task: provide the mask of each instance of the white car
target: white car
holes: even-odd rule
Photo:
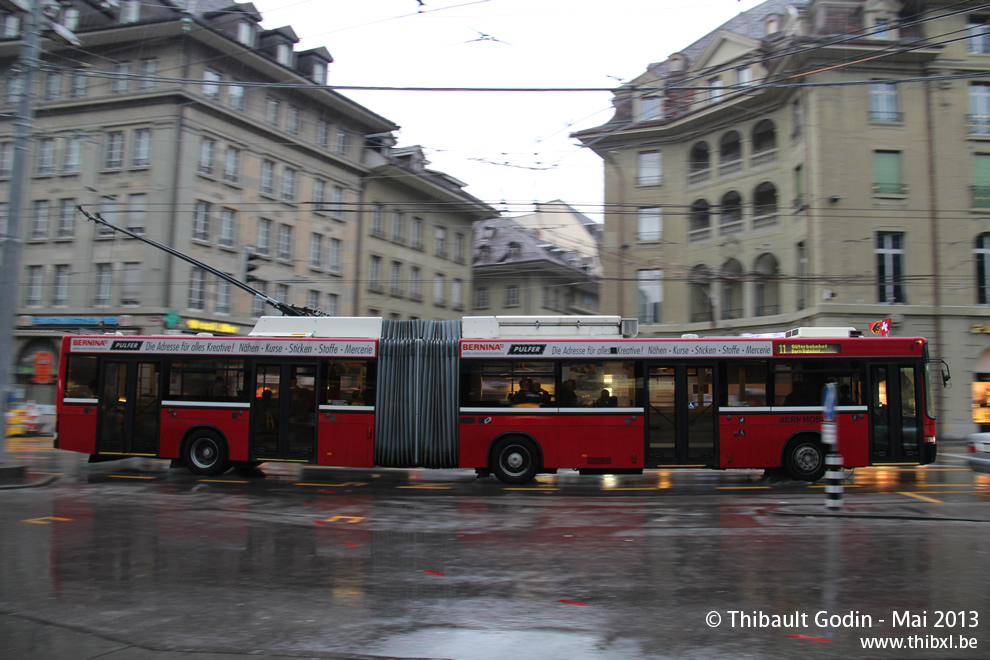
[[[975,471],[984,474],[990,474],[990,433],[985,432],[973,434],[968,437],[968,461],[971,468]]]

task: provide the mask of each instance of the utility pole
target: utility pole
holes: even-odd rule
[[[29,149],[34,117],[34,74],[40,65],[40,44],[42,27],[52,30],[54,38],[78,45],[78,39],[68,30],[54,20],[61,10],[60,5],[52,0],[0,0],[0,8],[14,12],[23,12],[23,43],[18,65],[19,102],[14,120],[15,130],[14,150],[9,192],[9,205],[6,235],[3,241],[0,265],[0,410],[3,414],[4,427],[0,437],[0,464],[6,463],[6,423],[13,383],[13,344],[16,310],[18,303],[22,242],[20,225],[28,177]]]

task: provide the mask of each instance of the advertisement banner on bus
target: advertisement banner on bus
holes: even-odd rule
[[[169,336],[132,339],[109,337],[77,337],[70,340],[70,351],[77,352],[161,354],[245,355],[296,357],[361,357],[372,358],[377,356],[377,343],[373,340],[275,339],[197,337],[187,336]]]
[[[773,355],[772,341],[736,340],[687,341],[675,340],[594,341],[484,340],[464,340],[461,344],[461,356],[465,358],[499,357],[558,358],[586,358],[631,357],[646,358],[769,357]]]

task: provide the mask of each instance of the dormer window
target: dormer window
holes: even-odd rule
[[[71,8],[64,9],[61,22],[64,27],[71,31],[78,30],[80,14],[79,9]]]
[[[121,3],[119,18],[120,23],[126,23],[137,22],[140,17],[140,0],[126,0]]]
[[[767,17],[765,25],[765,35],[769,36],[776,33],[780,31],[780,17],[774,14]]]
[[[660,118],[661,101],[660,97],[656,96],[647,96],[640,99],[640,121],[646,121]]]
[[[3,14],[2,34],[3,38],[19,38],[21,25],[20,16],[13,14]]]
[[[321,61],[314,61],[312,67],[312,74],[311,78],[313,82],[319,85],[325,85],[327,78],[327,64]]]
[[[238,22],[237,29],[237,41],[241,44],[249,48],[254,48],[256,27],[251,21],[243,20]]]
[[[287,67],[291,66],[292,48],[289,44],[282,43],[277,45],[276,50],[276,61],[280,64]]]
[[[669,72],[674,73],[684,71],[686,67],[686,59],[684,55],[678,53],[670,56],[668,62]]]

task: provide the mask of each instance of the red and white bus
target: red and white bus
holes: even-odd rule
[[[836,383],[840,451],[846,467],[929,464],[936,458],[935,417],[927,342],[922,338],[868,338],[851,328],[801,328],[778,336],[638,338],[619,317],[473,317],[443,322],[317,317],[264,317],[246,337],[78,335],[63,338],[58,381],[56,448],[86,453],[95,461],[135,456],[179,459],[195,474],[218,474],[231,466],[283,461],[326,466],[472,468],[508,483],[525,483],[540,473],[572,468],[585,473],[634,473],[657,468],[784,468],[795,479],[815,481],[825,473],[822,392],[827,383]]]

